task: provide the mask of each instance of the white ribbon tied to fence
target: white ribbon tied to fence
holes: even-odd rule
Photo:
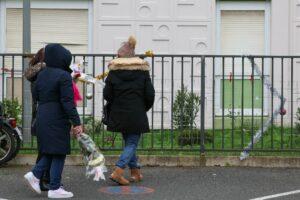
[[[247,56],[247,57],[253,65],[255,71],[264,81],[264,85],[271,93],[272,94],[278,98],[281,102],[278,106],[273,112],[271,117],[262,125],[264,127],[259,128],[257,132],[255,134],[253,138],[253,140],[251,140],[241,153],[240,158],[240,160],[244,160],[249,157],[249,153],[253,148],[256,143],[260,140],[263,135],[264,132],[267,131],[267,130],[272,123],[275,118],[280,114],[281,114],[283,108],[286,101],[286,97],[285,99],[274,87],[273,88],[271,82],[268,77],[263,77],[263,76],[258,66],[254,61],[254,58],[250,56]]]

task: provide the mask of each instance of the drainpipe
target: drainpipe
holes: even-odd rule
[[[30,130],[31,128],[31,114],[32,102],[31,95],[30,84],[23,76],[23,81],[22,108],[23,112],[22,113],[22,127],[24,139],[25,142],[29,142],[31,138]],[[31,52],[31,17],[30,4],[30,0],[23,0],[23,54],[30,54]],[[23,70],[27,69],[29,66],[29,62],[30,58],[26,56],[23,59]]]

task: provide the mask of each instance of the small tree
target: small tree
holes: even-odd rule
[[[175,101],[173,107],[173,122],[176,129],[187,129],[191,127],[193,128],[196,127],[195,119],[197,118],[200,108],[200,97],[192,92],[188,92],[187,88],[185,86],[183,90],[178,90],[177,93]]]
[[[188,92],[187,88],[185,87],[184,86],[183,90],[178,90],[176,96],[173,106],[173,122],[175,129],[182,131],[178,138],[178,142],[181,146],[185,145],[200,144],[200,130],[196,129],[196,119],[198,115],[200,108],[200,97],[192,92]],[[205,137],[207,137],[207,134],[205,134]]]

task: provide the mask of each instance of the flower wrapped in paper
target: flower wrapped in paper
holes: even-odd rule
[[[89,179],[90,176],[94,176],[93,180],[95,181],[99,181],[100,179],[105,180],[105,176],[104,173],[108,171],[105,165],[105,159],[103,155],[97,147],[96,145],[89,135],[83,133],[76,137],[84,157],[84,162],[86,166],[86,175]]]
[[[105,78],[108,74],[110,72],[106,72],[102,74],[98,75],[95,77],[92,76],[88,74],[81,72],[79,73],[78,73],[74,76],[76,80],[89,84],[96,84],[96,83],[101,85],[104,86],[104,83],[101,81],[100,80]]]

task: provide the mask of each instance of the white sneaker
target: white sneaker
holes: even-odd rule
[[[48,193],[48,198],[52,198],[56,199],[61,198],[72,198],[74,196],[72,192],[65,191],[61,186],[59,189],[55,190],[49,190]]]
[[[28,173],[24,175],[24,177],[27,181],[28,185],[32,188],[31,189],[39,194],[41,194],[40,184],[40,180],[36,178],[32,172],[28,172]]]

